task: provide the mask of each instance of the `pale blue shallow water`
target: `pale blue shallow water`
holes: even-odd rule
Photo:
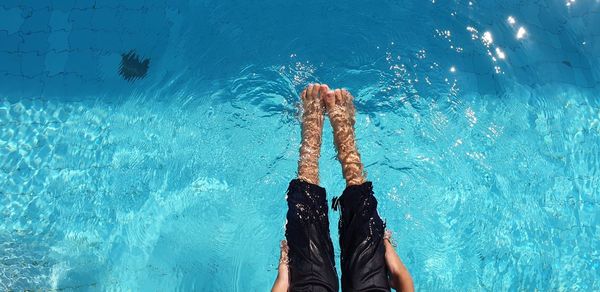
[[[310,81],[348,88],[356,95],[358,143],[383,216],[397,237],[398,251],[414,278],[418,291],[600,291],[600,36],[600,2],[595,0],[499,1],[303,1],[3,1],[0,8],[0,290],[122,291],[267,291],[274,280],[285,213],[284,191],[295,174],[300,136],[297,93]],[[321,163],[322,183],[331,199],[345,188],[333,148],[330,126],[326,124]],[[151,61],[147,77],[129,83],[118,75],[121,54],[133,50]],[[332,236],[337,250],[337,213],[331,212]]]

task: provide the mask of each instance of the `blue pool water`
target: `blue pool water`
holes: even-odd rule
[[[356,96],[358,144],[380,204],[380,212],[396,235],[398,252],[413,276],[418,291],[600,291],[600,2],[592,0],[489,1],[477,0],[383,1],[142,1],[91,0],[27,1],[2,0],[0,10],[0,290],[105,291],[268,291],[275,276],[279,242],[284,236],[285,188],[295,174],[299,146],[298,93],[309,81],[349,88]],[[330,126],[326,123],[320,175],[331,199],[345,187],[334,152]],[[120,74],[122,55],[131,52],[150,62],[146,73],[127,82]],[[337,242],[337,213],[331,212],[332,238]]]

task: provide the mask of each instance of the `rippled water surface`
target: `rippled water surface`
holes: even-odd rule
[[[395,232],[399,253],[413,275],[418,291],[600,291],[600,48],[600,2],[593,0],[503,1],[239,1],[72,1],[5,1],[0,6],[0,290],[268,291],[275,277],[279,240],[283,238],[286,186],[295,175],[299,146],[298,93],[309,81],[347,88],[356,95],[358,144],[388,227]],[[320,176],[330,199],[345,187],[333,147],[330,125],[325,124]],[[122,61],[123,55],[133,51],[142,60],[149,59],[147,71]],[[337,243],[337,213],[331,212],[332,236]],[[140,75],[126,80],[119,72]]]

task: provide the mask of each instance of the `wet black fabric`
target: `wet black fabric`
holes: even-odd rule
[[[290,291],[309,291],[313,292],[330,291],[338,291],[339,287],[329,226],[328,211],[325,188],[296,179],[291,181],[287,193],[288,211],[287,215],[286,236],[289,248]],[[334,208],[339,206],[341,210],[339,225],[342,273],[342,292],[368,292],[390,291],[387,268],[385,264],[385,251],[383,240],[385,225],[377,212],[377,201],[373,194],[371,181],[360,185],[347,187],[339,199],[334,199]]]
[[[290,182],[287,195],[288,208],[286,230],[286,237],[289,249],[290,291],[330,292],[338,292],[339,286],[335,265],[333,247],[330,235],[328,213],[328,208],[325,188],[296,179]]]
[[[341,253],[342,291],[368,291],[372,292],[381,291],[390,291],[387,268],[385,262],[385,249],[383,240],[385,225],[377,211],[377,201],[373,194],[371,181],[363,184],[347,187],[340,198],[334,201],[334,206],[339,204],[341,215],[339,223],[339,229]]]

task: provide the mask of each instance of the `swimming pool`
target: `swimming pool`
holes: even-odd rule
[[[284,191],[295,174],[300,134],[297,93],[310,81],[348,88],[356,95],[358,144],[388,227],[395,232],[399,254],[412,273],[417,290],[430,291],[595,291],[600,290],[600,116],[598,96],[600,77],[600,2],[593,0],[505,1],[301,1],[2,1],[0,11],[0,290],[120,291],[267,291],[274,280],[285,211]],[[329,124],[325,126],[320,176],[330,198],[343,190],[344,184],[335,156]],[[331,212],[332,238],[337,243],[337,213]]]

